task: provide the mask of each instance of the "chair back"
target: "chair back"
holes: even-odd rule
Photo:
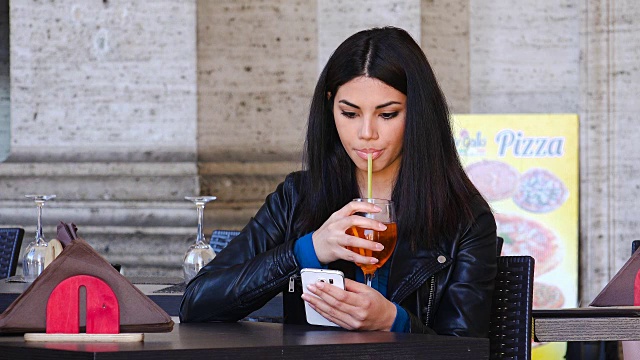
[[[633,240],[632,243],[632,255],[633,255],[640,245],[640,240]]]
[[[532,256],[498,256],[497,261],[498,268],[493,298],[489,333],[490,343],[490,359],[502,359],[525,360],[531,360],[532,323],[533,284],[534,266],[535,262]]]
[[[503,237],[497,236],[497,243],[496,241],[497,249],[497,256],[500,256],[501,254],[502,249],[504,241]]]
[[[18,259],[24,234],[24,230],[21,228],[0,228],[0,278],[6,278],[15,275],[15,274],[19,259]]]
[[[220,252],[228,243],[240,233],[240,231],[226,230],[214,230],[211,237],[210,244],[213,250],[216,254]]]

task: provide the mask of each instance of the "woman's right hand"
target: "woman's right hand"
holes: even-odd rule
[[[381,231],[386,230],[386,225],[378,221],[354,214],[360,212],[369,212],[374,213],[382,210],[373,204],[366,202],[358,202],[352,201],[331,215],[320,228],[313,233],[312,239],[316,255],[318,259],[323,265],[341,259],[357,263],[370,264],[374,264],[378,262],[377,258],[364,256],[347,249],[347,246],[368,249],[375,251],[379,251],[384,248],[382,244],[346,234],[346,230],[353,226],[357,226],[363,228]]]

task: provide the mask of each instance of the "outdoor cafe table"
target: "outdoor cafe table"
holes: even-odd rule
[[[354,332],[331,328],[259,322],[239,322],[235,323],[177,324],[171,333],[145,333],[145,340],[141,343],[102,344],[98,343],[26,343],[21,335],[0,335],[0,358],[14,359],[25,358],[60,359],[127,359],[131,358],[144,359],[183,359],[212,358],[292,359],[301,358],[309,359],[366,358],[384,359],[389,358],[471,359],[489,359],[489,339],[469,338],[415,334],[400,334],[385,332]],[[130,281],[160,306],[171,316],[177,316],[182,292],[157,293],[157,291],[179,283],[180,278],[132,277]],[[30,284],[0,280],[0,311],[4,311]],[[253,318],[278,316],[282,314],[282,296],[277,296],[261,309],[251,314]]]
[[[489,339],[382,332],[357,332],[331,328],[254,322],[229,323],[177,324],[171,333],[144,333],[144,343],[81,343],[77,342],[57,343],[25,342],[22,336],[0,336],[0,358],[15,359],[31,358],[44,359],[238,359],[353,359],[412,359],[420,358],[437,359],[489,359]]]

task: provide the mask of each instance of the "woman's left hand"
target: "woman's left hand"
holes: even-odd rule
[[[302,299],[310,304],[316,311],[329,320],[346,329],[353,330],[378,330],[389,331],[395,320],[397,310],[394,304],[388,300],[376,290],[368,286],[345,278],[345,290],[329,284],[319,282],[308,287],[311,292],[321,298],[306,294],[302,294]]]

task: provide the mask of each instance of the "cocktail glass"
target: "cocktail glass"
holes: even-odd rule
[[[386,230],[380,231],[353,226],[347,230],[347,234],[380,243],[385,247],[382,251],[373,251],[368,249],[349,247],[349,249],[363,256],[374,257],[380,260],[375,264],[357,264],[362,270],[364,274],[366,284],[370,286],[376,270],[383,266],[391,256],[395,248],[397,240],[397,228],[395,210],[393,201],[384,199],[366,198],[358,198],[353,201],[368,202],[376,205],[383,210],[377,213],[359,212],[355,214],[382,222],[387,226]]]

